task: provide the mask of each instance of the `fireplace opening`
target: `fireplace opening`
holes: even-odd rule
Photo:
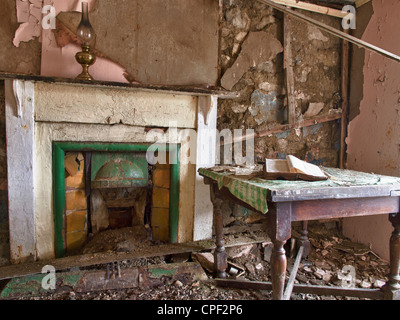
[[[128,227],[132,227],[133,210],[132,206],[128,208],[110,208],[108,209],[109,213],[109,228],[112,229],[119,229]]]
[[[70,152],[65,154],[66,220],[66,254],[71,255],[112,250],[120,251],[121,243],[130,250],[137,246],[153,242],[168,242],[169,236],[170,176],[171,172],[170,165],[162,164],[152,165],[148,164],[144,153],[136,152],[115,153],[111,152]]]

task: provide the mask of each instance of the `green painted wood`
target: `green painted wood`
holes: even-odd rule
[[[65,214],[66,210],[65,195],[65,151],[58,144],[53,144],[53,202],[54,218],[55,240],[55,255],[57,259],[64,256],[66,252],[66,231],[64,226],[65,222]]]
[[[180,145],[174,145],[171,151],[173,150],[175,159],[176,159],[175,164],[171,164],[171,174],[170,178],[171,182],[170,195],[170,217],[169,221],[170,229],[170,243],[178,243],[178,236],[179,214],[179,195],[180,183],[179,185],[180,177]]]

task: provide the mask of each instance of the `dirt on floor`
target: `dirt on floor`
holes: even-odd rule
[[[344,286],[351,286],[359,288],[379,288],[385,284],[390,265],[365,246],[352,242],[341,236],[336,227],[330,223],[316,223],[309,225],[309,237],[311,244],[311,251],[309,257],[301,262],[296,278],[295,283],[315,285]],[[163,284],[152,288],[143,289],[139,288],[88,292],[75,292],[71,287],[61,287],[50,293],[44,293],[38,296],[20,295],[18,300],[271,300],[271,291],[259,290],[229,289],[218,287],[215,283],[213,276],[207,269],[207,264],[200,260],[193,254],[184,254],[182,255],[153,257],[122,261],[120,265],[121,269],[141,266],[158,265],[191,261],[201,262],[208,279],[182,281],[165,278]],[[270,257],[272,245],[268,242],[259,243],[227,248],[229,267],[228,277],[244,280],[263,281],[270,281]],[[359,298],[326,296],[299,293],[292,294],[291,299],[296,300],[359,300]],[[287,281],[295,259],[296,247],[296,241],[294,236],[286,245],[288,260]],[[99,265],[88,269],[105,269],[107,265]],[[300,231],[299,227],[294,227],[293,234],[298,235]]]

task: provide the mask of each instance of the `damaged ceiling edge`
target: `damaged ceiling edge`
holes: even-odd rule
[[[271,0],[276,3],[287,6],[291,8],[295,8],[313,12],[322,14],[339,18],[343,18],[347,16],[349,14],[348,13],[340,10],[329,7],[301,1],[295,0]]]
[[[399,56],[372,44],[368,42],[357,38],[347,33],[332,27],[324,23],[320,22],[305,15],[290,9],[285,6],[275,3],[274,0],[257,0],[268,5],[273,8],[307,23],[315,26],[341,39],[349,42],[360,47],[371,51],[384,56],[390,59],[395,61],[400,62],[400,56]]]

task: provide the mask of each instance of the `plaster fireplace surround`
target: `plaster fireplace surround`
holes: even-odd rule
[[[175,210],[176,231],[171,242],[183,242],[212,238],[212,207],[208,189],[196,171],[200,167],[215,165],[216,140],[215,136],[218,94],[183,90],[159,89],[112,85],[40,80],[6,80],[6,119],[9,207],[10,251],[12,263],[56,258],[65,255],[65,235],[62,230],[65,225],[65,195],[63,158],[68,152],[99,151],[138,151],[145,152],[148,147],[157,143],[175,151],[178,159],[193,158],[195,152],[196,164],[183,161],[170,170],[175,170],[175,189],[171,186],[171,191],[179,200],[171,210]],[[195,144],[196,150],[189,149]],[[193,132],[193,128],[198,134],[194,136]],[[210,130],[211,134],[202,134]]]

